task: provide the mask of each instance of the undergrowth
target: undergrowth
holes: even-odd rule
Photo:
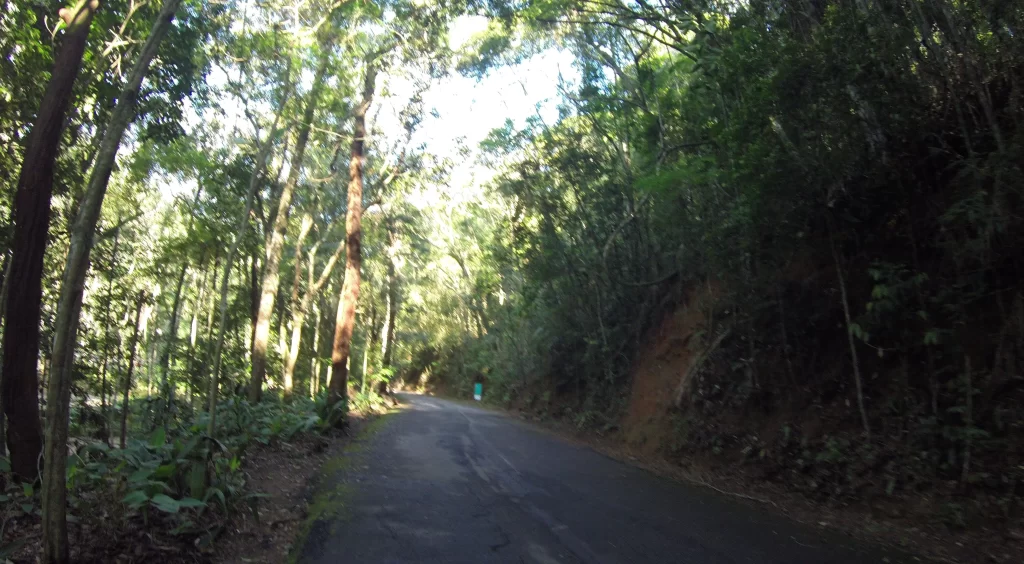
[[[184,414],[178,419],[168,418],[168,423],[156,426],[157,416],[143,421],[121,449],[101,439],[75,438],[69,439],[68,492],[69,519],[73,534],[83,537],[76,545],[79,560],[98,560],[130,552],[137,546],[146,546],[146,550],[203,550],[212,544],[236,515],[245,512],[259,519],[260,499],[269,496],[249,488],[243,468],[247,450],[254,443],[273,445],[292,441],[302,435],[330,433],[349,412],[349,407],[362,412],[379,411],[387,402],[373,392],[353,395],[348,403],[329,407],[325,394],[313,399],[299,397],[287,402],[271,396],[254,405],[236,396],[219,403],[215,434],[207,434],[208,413]],[[39,531],[41,496],[35,484],[14,482],[10,475],[10,464],[6,458],[0,458],[0,475],[3,528],[0,561],[30,553]],[[139,400],[132,410],[145,411],[145,400]],[[153,543],[132,543],[141,536],[149,537]],[[80,426],[75,430],[85,437],[89,429]]]

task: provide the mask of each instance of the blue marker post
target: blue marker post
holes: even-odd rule
[[[474,384],[474,400],[481,401],[482,397],[482,383],[478,382]]]

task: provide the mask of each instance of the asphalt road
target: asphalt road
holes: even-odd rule
[[[640,563],[834,563],[903,562],[907,558],[866,547],[847,538],[810,528],[704,488],[676,483],[620,462],[503,415],[436,398],[402,394],[403,412],[390,416],[379,431],[370,435],[326,486],[344,492],[340,516],[315,522],[300,555],[300,562],[323,563]]]

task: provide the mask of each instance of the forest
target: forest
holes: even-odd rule
[[[1024,461],[1024,225],[1021,221],[1024,150],[1024,4],[997,0],[168,0],[77,0],[69,4],[6,0],[0,18],[0,307],[3,321],[0,561],[37,548],[44,563],[116,557],[81,552],[82,527],[91,519],[162,531],[195,550],[214,543],[232,517],[259,500],[240,473],[247,447],[345,428],[349,415],[385,404],[391,389],[413,388],[466,398],[482,382],[485,400],[679,463],[698,457],[830,507],[865,506],[892,517],[932,523],[953,534],[990,531],[1002,541],[1021,543]],[[431,106],[430,90],[457,77],[483,80],[557,53],[573,61],[558,71],[555,111],[510,117],[476,143],[444,147],[422,132],[455,123]],[[456,42],[453,30],[469,20],[479,25]]]

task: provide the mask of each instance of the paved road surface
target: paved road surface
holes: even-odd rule
[[[903,558],[862,547],[847,538],[821,533],[700,487],[678,484],[614,460],[503,415],[431,397],[403,394],[404,411],[391,417],[352,456],[351,463],[328,485],[345,491],[343,515],[332,522],[315,523],[299,560],[314,563],[628,563],[837,563],[902,562]]]

